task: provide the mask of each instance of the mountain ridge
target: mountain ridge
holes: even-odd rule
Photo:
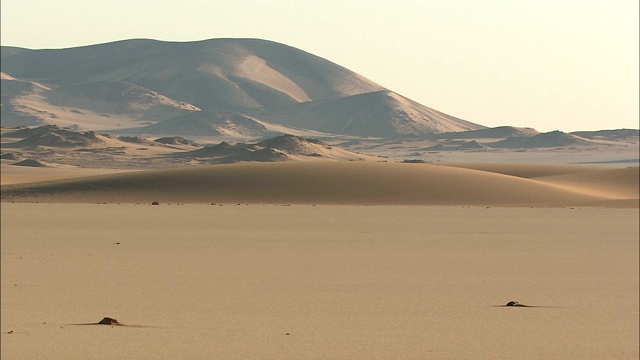
[[[92,123],[85,126],[83,118],[62,110],[78,104],[64,98],[71,92],[77,99],[84,88],[96,93],[112,92],[115,84],[132,84],[121,88],[122,92],[144,94],[156,102],[145,105],[158,109],[164,106],[170,111],[195,111],[202,110],[234,112],[274,124],[344,135],[367,136],[391,136],[480,129],[484,126],[450,116],[405,98],[350,70],[321,57],[287,45],[267,40],[222,38],[187,42],[170,42],[147,39],[134,39],[62,49],[46,49],[34,50],[12,47],[2,47],[2,72],[8,76],[1,81],[20,81],[48,84],[49,90],[38,90],[36,94],[15,94],[2,100],[12,117],[11,126],[20,125],[20,115],[32,126],[34,117],[44,124],[76,125],[87,130],[98,130],[134,128],[141,118],[134,114],[122,114],[99,107],[105,103],[88,104],[75,110],[93,116]],[[150,124],[182,116],[176,113],[157,111],[144,119]],[[377,96],[378,100],[362,105],[360,110],[338,109],[328,112],[326,107],[339,106],[353,107],[358,100]],[[323,108],[324,114],[314,119],[321,124],[309,124],[306,108]],[[115,110],[122,111],[128,105],[119,102],[118,93],[112,93],[109,99]]]

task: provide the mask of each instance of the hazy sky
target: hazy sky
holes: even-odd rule
[[[367,0],[226,0],[184,0],[171,2],[144,0],[1,0],[1,44],[35,49],[72,47],[133,38],[145,38],[176,41],[191,41],[222,37],[260,38],[284,43],[325,58],[360,74],[400,94],[445,113],[488,126],[511,125],[533,127],[540,131],[562,130],[567,131],[639,127],[639,25],[637,0]]]

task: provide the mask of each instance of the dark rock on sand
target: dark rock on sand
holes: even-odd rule
[[[504,306],[517,307],[527,307],[527,305],[521,304],[515,301],[510,301]]]
[[[117,319],[107,317],[106,317],[96,324],[109,325],[116,325],[120,323],[116,320]]]

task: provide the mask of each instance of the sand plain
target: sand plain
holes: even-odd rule
[[[639,248],[638,167],[534,164],[418,164],[308,161],[302,162],[232,164],[115,173],[108,169],[11,167],[11,172],[2,171],[1,236],[1,357],[27,359],[179,358],[270,359],[638,359]],[[133,326],[90,326],[72,325],[99,322],[105,316]],[[510,308],[501,306],[512,300],[538,307]]]
[[[2,358],[39,359],[93,359],[116,358],[143,359],[248,359],[505,359],[638,359],[638,208],[553,208],[437,206],[227,205],[44,204],[2,202],[2,320],[1,324]],[[70,324],[100,321],[105,315],[141,327],[75,326]],[[512,300],[543,308],[494,307]]]
[[[499,165],[491,164],[410,164],[362,161],[289,161],[270,163],[244,163],[186,167],[130,172],[29,183],[6,184],[2,188],[2,201],[32,202],[103,203],[150,203],[155,200],[164,203],[220,203],[362,205],[442,205],[568,207],[573,206],[638,207],[639,168],[584,165],[510,164]]]

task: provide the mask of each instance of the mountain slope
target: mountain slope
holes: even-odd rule
[[[484,129],[484,126],[456,118],[427,107],[387,90],[355,95],[334,100],[309,102],[294,105],[263,112],[258,115],[270,122],[291,126],[296,126],[331,133],[364,136],[385,137],[414,134],[436,133]]]
[[[215,136],[246,137],[252,138],[265,136],[271,133],[264,125],[252,118],[235,112],[227,111],[213,111],[205,110],[203,111],[193,111],[176,117],[143,127],[130,129],[125,129],[113,132],[137,134],[162,135],[193,136]]]
[[[591,143],[577,136],[558,131],[554,131],[546,133],[542,133],[529,137],[520,137],[508,138],[504,140],[487,144],[489,147],[496,148],[542,148],[559,147],[577,145],[587,145]]]
[[[179,117],[183,111],[209,110],[216,112],[232,112],[269,123],[342,135],[385,137],[412,134],[425,134],[482,129],[482,126],[441,113],[396,94],[346,68],[314,55],[286,45],[258,39],[215,39],[193,42],[165,42],[153,40],[137,39],[74,48],[51,50],[33,50],[2,47],[2,63],[3,79],[17,79],[46,85],[48,90],[12,98],[6,112],[22,111],[22,116],[32,116],[42,123],[70,126],[76,124],[86,130],[99,130],[137,128],[141,120],[152,123]]]
[[[207,163],[229,163],[250,161],[251,162],[270,162],[290,160],[335,160],[350,161],[370,159],[372,157],[351,152],[330,145],[318,140],[285,134],[277,137],[250,144],[244,143],[231,144],[223,142],[216,145],[206,146],[197,150],[177,153],[170,156],[177,158],[189,158],[208,159]]]
[[[521,128],[509,126],[502,126],[498,127],[476,130],[457,132],[451,132],[438,134],[433,137],[439,139],[466,139],[489,138],[514,138],[531,137],[539,134],[539,132],[531,128]]]
[[[31,79],[37,78],[61,85],[93,81],[120,81],[132,83],[152,90],[174,99],[203,108],[227,109],[254,108],[312,100],[329,99],[382,89],[382,87],[340,66],[308,53],[282,44],[257,39],[216,39],[195,42],[177,43],[137,39],[68,49],[23,51],[2,60],[3,71],[15,77]]]
[[[92,144],[105,142],[93,132],[79,132],[66,129],[61,129],[57,127],[46,126],[40,131],[35,131],[33,132],[23,139],[13,143],[3,144],[3,147],[10,148],[17,148],[41,146],[60,147],[69,147],[86,146]]]

